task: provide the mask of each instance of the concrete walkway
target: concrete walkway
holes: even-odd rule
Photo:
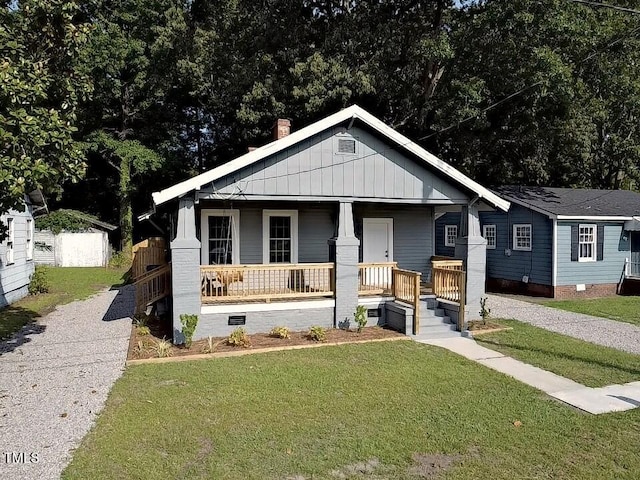
[[[133,309],[133,292],[130,286],[120,290],[104,291],[86,300],[71,303],[60,307],[34,324],[28,325],[18,334],[8,341],[0,342],[0,476],[3,480],[44,479],[57,479],[70,460],[71,454],[91,427],[102,408],[113,383],[121,376],[126,358],[131,325],[130,315]]]
[[[519,300],[510,296],[488,295],[487,305],[491,310],[492,317],[497,318],[513,319],[555,332],[601,345],[614,348],[631,353],[640,354],[640,327],[630,324],[588,315],[571,312]]]
[[[426,344],[441,347],[495,370],[510,376],[524,383],[540,390],[555,398],[575,407],[593,414],[598,414],[629,410],[640,406],[640,382],[634,382],[623,385],[612,385],[600,388],[590,388],[571,380],[553,373],[511,358],[493,350],[480,346],[472,339],[462,337],[441,339],[421,339],[417,336],[416,341]]]

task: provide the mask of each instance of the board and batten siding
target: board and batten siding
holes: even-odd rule
[[[434,254],[432,233],[433,229],[433,207],[421,205],[411,205],[402,207],[383,205],[360,204],[356,203],[354,207],[354,216],[356,227],[356,235],[361,239],[360,254],[360,262],[362,258],[362,218],[393,218],[393,261],[397,262],[399,268],[421,272],[423,281],[431,280],[431,270],[430,259]]]
[[[585,222],[566,222],[558,221],[557,228],[557,286],[584,284],[614,284],[619,282],[622,276],[626,260],[630,255],[630,235],[624,235],[622,223],[583,221]],[[581,224],[604,225],[603,261],[582,262],[571,261],[571,227]]]
[[[27,260],[27,220],[33,218],[28,207],[23,212],[12,210],[0,216],[0,220],[5,226],[7,223],[7,218],[13,218],[14,224],[14,262],[11,264],[7,264],[7,238],[0,243],[0,306],[4,306],[12,303],[27,295],[30,278],[34,271],[34,260]]]
[[[344,198],[377,201],[386,199],[390,201],[424,203],[468,203],[469,196],[451,184],[450,180],[432,170],[426,163],[409,157],[365,129],[354,126],[348,130],[344,127],[331,128],[284,150],[213,182],[213,186],[217,195],[241,195],[245,198],[269,196],[284,197]],[[355,154],[338,153],[337,145],[339,139],[355,139]],[[210,186],[200,191],[200,198],[213,198],[212,190]]]
[[[479,212],[481,229],[485,225],[496,225],[496,249],[487,249],[487,278],[517,281],[522,281],[523,276],[529,276],[529,282],[544,285],[552,285],[552,239],[553,231],[552,222],[548,217],[515,204],[511,204],[510,212],[484,211]],[[455,247],[444,247],[444,225],[459,225],[460,213],[448,212],[436,220],[436,255],[454,256]],[[513,250],[513,224],[532,224],[532,251]]]

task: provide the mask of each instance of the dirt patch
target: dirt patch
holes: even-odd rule
[[[414,465],[411,466],[408,471],[409,474],[420,478],[432,478],[440,474],[444,471],[457,464],[462,460],[462,455],[456,454],[416,454],[413,455]]]
[[[380,461],[375,457],[364,462],[360,462],[345,466],[338,470],[334,470],[330,472],[331,477],[341,480],[351,478],[355,476],[360,476],[369,477],[374,474],[377,469],[381,466]]]
[[[290,332],[290,337],[286,339],[272,337],[267,334],[257,334],[249,335],[251,347],[245,348],[229,345],[226,337],[220,337],[212,338],[210,343],[208,339],[194,341],[190,349],[181,346],[170,346],[170,357],[179,357],[197,355],[205,353],[216,353],[258,350],[266,348],[276,348],[293,346],[318,345],[318,343],[310,339],[306,331]],[[137,328],[132,328],[131,338],[128,355],[128,360],[155,358],[157,354],[154,348],[157,342],[163,339],[171,339],[165,334],[171,329],[166,326],[157,325],[163,320],[153,318],[146,323],[151,333],[141,336]],[[325,343],[331,344],[336,343],[346,343],[373,340],[380,340],[401,337],[405,336],[397,331],[375,326],[365,328],[359,333],[354,330],[331,329],[327,330]]]
[[[506,329],[506,327],[495,323],[489,322],[485,323],[481,321],[470,321],[468,324],[468,330],[470,331],[477,332],[485,330],[497,330]]]

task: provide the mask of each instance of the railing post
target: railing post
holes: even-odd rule
[[[420,274],[416,274],[414,278],[414,315],[413,334],[418,336],[420,329],[419,309],[420,305]]]
[[[466,293],[466,274],[463,270],[459,276],[459,305],[458,322],[457,328],[461,333],[464,329],[465,321]]]

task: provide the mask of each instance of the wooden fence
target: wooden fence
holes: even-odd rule
[[[131,278],[135,281],[139,278],[155,268],[166,264],[166,244],[164,238],[160,237],[154,237],[145,240],[133,246],[132,251],[133,256],[131,270]]]
[[[140,276],[135,282],[135,313],[140,314],[144,312],[148,306],[171,294],[171,264],[169,263],[152,270]]]
[[[331,297],[334,293],[334,263],[306,263],[302,264],[213,265],[201,266],[201,289],[203,302],[220,301],[253,300],[263,300],[310,297]]]

